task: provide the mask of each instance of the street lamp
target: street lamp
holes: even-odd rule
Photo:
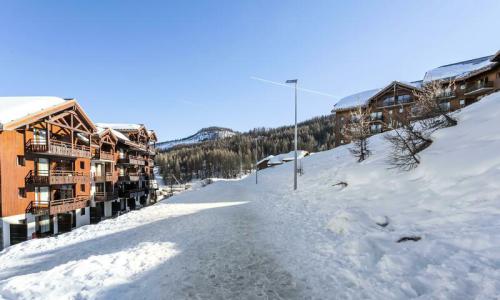
[[[290,80],[287,80],[286,83],[289,84],[294,84],[295,90],[295,122],[294,141],[294,190],[298,189],[297,188],[297,134],[297,85],[298,79],[294,79]]]

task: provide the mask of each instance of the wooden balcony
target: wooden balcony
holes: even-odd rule
[[[43,142],[28,140],[25,146],[26,152],[48,154],[50,155],[66,157],[72,157],[91,158],[91,154],[90,147],[81,145],[76,145],[69,143],[55,140],[47,142]]]
[[[124,158],[119,158],[118,161],[119,164],[124,164],[137,165],[144,166],[145,164],[145,159],[141,157],[129,155],[130,156],[128,156]]]
[[[109,152],[101,150],[102,151],[97,151],[93,157],[94,160],[99,160],[114,161],[114,154],[111,152]]]
[[[493,81],[483,82],[482,80],[482,82],[470,84],[467,85],[466,91],[464,95],[469,96],[476,95],[487,92],[493,90],[494,86],[494,82]]]
[[[130,173],[126,175],[123,175],[119,176],[118,180],[121,181],[127,181],[134,182],[139,181],[140,175],[137,173]]]
[[[82,172],[69,171],[57,170],[52,170],[43,172],[41,171],[36,172],[31,169],[25,178],[25,183],[28,185],[50,185],[73,184],[84,184],[90,182],[90,176]]]
[[[78,197],[44,201],[32,201],[26,211],[36,215],[43,214],[48,214],[52,215],[60,213],[68,212],[74,210],[83,208],[88,206],[89,200],[89,196],[76,196]]]
[[[107,172],[103,174],[98,174],[93,176],[94,183],[95,182],[100,182],[115,181],[115,177],[114,177],[112,172]]]
[[[143,196],[145,193],[145,189],[143,188],[135,188],[137,189],[132,189],[124,191],[119,191],[119,197],[124,198],[133,198],[137,196]]]
[[[146,163],[147,161],[147,166],[151,166],[150,167],[154,166],[154,160],[152,159],[147,159]]]
[[[451,99],[456,97],[456,93],[453,91],[446,91],[441,93],[440,93],[436,95],[436,99],[439,100]]]
[[[94,195],[94,201],[97,202],[101,202],[110,201],[118,199],[118,193],[116,192],[96,192]]]

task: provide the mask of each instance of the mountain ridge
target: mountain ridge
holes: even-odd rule
[[[229,128],[216,126],[209,126],[211,127],[206,127],[199,130],[195,133],[187,137],[179,139],[172,140],[156,143],[156,148],[163,150],[168,150],[177,146],[184,145],[192,145],[200,143],[207,141],[213,141],[218,140],[238,134],[237,132]]]

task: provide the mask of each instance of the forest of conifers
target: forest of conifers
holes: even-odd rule
[[[259,160],[267,156],[290,152],[293,148],[294,126],[284,126],[271,129],[257,128],[244,133],[239,133],[231,137],[213,141],[206,141],[198,144],[178,146],[167,150],[157,155],[156,164],[160,167],[161,173],[168,184],[175,183],[174,177],[181,182],[187,182],[193,179],[218,178],[233,178],[251,171],[255,167],[256,155]],[[334,116],[321,116],[298,124],[298,149],[312,152],[323,151],[334,147]]]

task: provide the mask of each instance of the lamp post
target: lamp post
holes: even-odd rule
[[[256,169],[255,178],[255,183],[258,184],[258,137],[256,137],[255,142],[255,165]]]
[[[297,128],[297,85],[298,79],[293,79],[291,80],[287,80],[286,83],[289,84],[294,84],[295,96],[295,121],[294,140],[294,190],[297,190],[297,135],[298,137]]]

